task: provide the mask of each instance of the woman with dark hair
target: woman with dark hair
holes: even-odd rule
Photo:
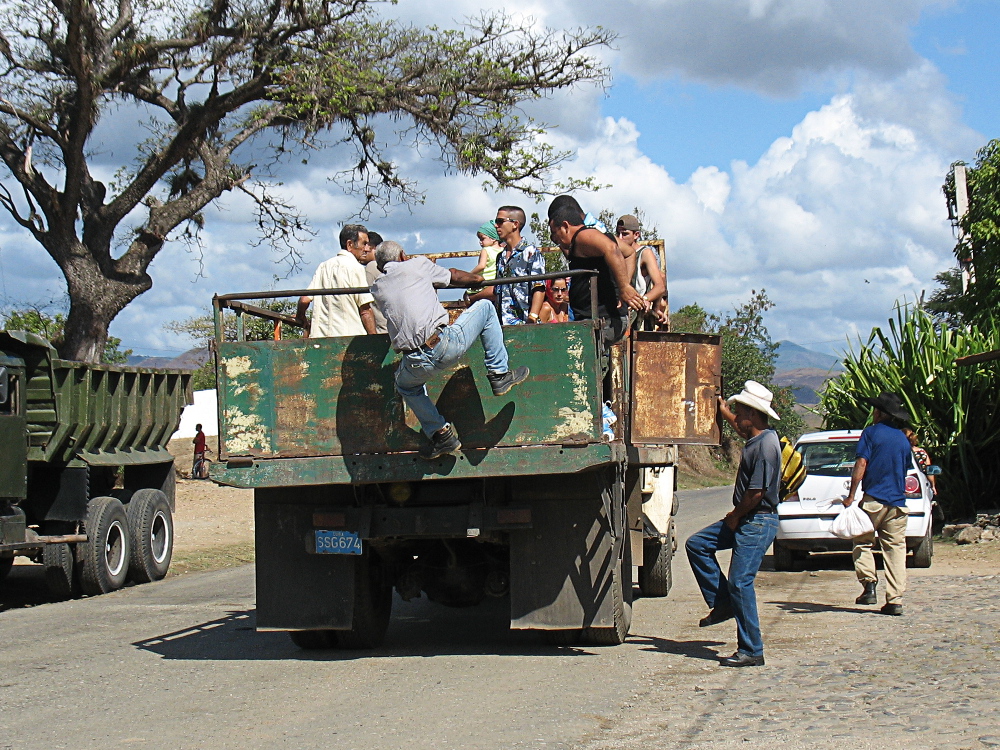
[[[540,319],[542,323],[552,323],[567,322],[574,319],[569,303],[569,278],[546,279],[546,299],[542,306],[540,313]]]

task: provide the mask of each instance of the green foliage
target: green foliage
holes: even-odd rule
[[[41,307],[25,307],[18,309],[13,309],[4,314],[2,328],[6,330],[22,330],[40,335],[58,348],[63,339],[66,316],[59,312],[50,315]],[[103,352],[102,362],[106,364],[126,364],[132,353],[131,349],[121,350],[121,338],[108,335]]]
[[[931,298],[937,306],[931,308],[939,318],[950,324],[961,323],[991,325],[996,318],[996,312],[1000,303],[1000,140],[994,138],[978,152],[975,166],[967,168],[969,209],[966,215],[957,218],[966,236],[956,244],[955,253],[959,261],[971,260],[974,268],[974,279],[965,295],[961,294],[960,279],[953,270],[935,278],[943,286]],[[943,187],[951,215],[957,215],[954,169],[953,165]]]
[[[935,317],[938,322],[951,328],[956,328],[964,325],[964,306],[961,269],[956,267],[935,274],[935,280],[939,286],[931,295],[923,306],[925,310]]]
[[[995,508],[1000,482],[996,468],[1000,463],[1000,414],[995,406],[1000,402],[1000,383],[995,362],[966,367],[955,366],[955,358],[1000,348],[1000,330],[995,326],[952,329],[939,325],[931,314],[914,306],[897,305],[895,318],[889,321],[887,332],[877,326],[856,352],[853,347],[844,361],[845,372],[827,385],[820,398],[826,429],[858,429],[868,423],[871,409],[860,400],[887,390],[901,395],[910,413],[921,444],[945,473],[937,480],[943,509],[951,516],[965,516],[980,508]]]

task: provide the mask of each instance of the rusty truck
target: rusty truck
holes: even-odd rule
[[[300,648],[377,647],[387,630],[394,590],[404,601],[422,596],[450,606],[472,606],[491,596],[509,600],[510,628],[543,630],[553,643],[621,644],[630,627],[635,566],[648,595],[666,595],[670,585],[670,561],[676,545],[671,519],[677,445],[719,441],[716,401],[721,375],[720,338],[711,335],[634,331],[611,348],[607,376],[602,376],[600,341],[593,321],[503,327],[512,365],[530,367],[530,379],[501,398],[492,395],[478,341],[457,364],[428,383],[428,392],[462,437],[462,452],[426,461],[417,452],[425,437],[393,388],[393,375],[399,360],[386,335],[282,339],[280,329],[296,322],[249,300],[362,291],[358,289],[229,293],[214,297],[219,416],[219,459],[210,472],[216,483],[255,490],[257,629],[287,631]],[[248,340],[246,315],[272,320],[275,335],[267,340]],[[606,433],[601,411],[606,404],[617,418]],[[659,474],[658,491],[647,482],[651,467]]]
[[[93,596],[118,589],[129,580],[140,583],[163,578],[169,568],[173,546],[174,463],[165,445],[177,426],[182,408],[191,401],[190,371],[89,364],[60,359],[49,341],[28,332],[0,331],[0,581],[9,573],[16,556],[25,556],[45,566],[45,578],[54,599],[68,598],[79,592]]]

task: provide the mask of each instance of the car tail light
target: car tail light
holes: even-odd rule
[[[911,474],[906,476],[905,483],[905,493],[908,498],[921,498],[920,485],[918,478],[914,475]]]

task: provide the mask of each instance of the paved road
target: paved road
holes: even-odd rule
[[[299,652],[283,634],[254,633],[252,568],[181,577],[96,598],[0,611],[0,749],[129,746],[240,748],[519,748],[722,747],[749,742],[801,746],[874,747],[890,739],[900,746],[984,747],[1000,732],[993,693],[998,676],[996,580],[968,577],[915,580],[912,615],[892,621],[851,605],[856,586],[846,569],[761,574],[760,588],[769,666],[754,670],[721,670],[714,655],[733,651],[734,629],[728,624],[701,631],[693,624],[705,611],[684,560],[675,562],[675,589],[667,599],[637,601],[630,642],[617,648],[552,648],[531,634],[507,632],[504,609],[451,610],[424,602],[397,605],[385,647],[373,653]],[[681,493],[681,538],[721,515],[728,503],[728,489]]]

